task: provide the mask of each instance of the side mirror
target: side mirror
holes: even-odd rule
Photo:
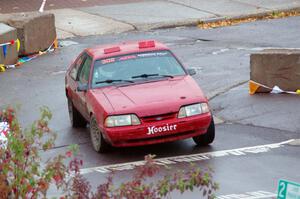
[[[187,69],[188,74],[192,76],[195,75],[196,75],[196,70],[192,68],[188,68],[190,69]]]
[[[80,92],[85,92],[88,90],[88,86],[89,85],[85,84],[78,83],[77,91]]]

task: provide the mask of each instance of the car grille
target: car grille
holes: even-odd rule
[[[177,113],[166,113],[168,114],[163,114],[150,116],[144,117],[141,118],[143,122],[147,123],[148,122],[162,121],[163,120],[172,119],[176,117]]]

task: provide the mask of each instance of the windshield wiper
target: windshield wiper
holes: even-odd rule
[[[170,75],[166,75],[152,74],[144,74],[140,75],[131,77],[132,79],[141,78],[156,77],[167,77],[174,78],[174,76]]]
[[[174,78],[174,76],[170,75],[158,75],[161,77],[165,77]]]
[[[111,79],[107,79],[107,80],[96,82],[96,84],[106,83],[110,84],[114,82],[125,82],[134,83],[134,81],[128,80],[124,80],[120,79],[116,80]]]
[[[139,78],[146,78],[154,76],[159,76],[159,74],[141,74],[143,75],[134,76],[130,77],[134,79]]]

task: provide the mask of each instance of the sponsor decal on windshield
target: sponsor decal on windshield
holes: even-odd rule
[[[157,52],[153,53],[145,53],[139,54],[136,56],[144,58],[145,57],[151,57],[160,56],[164,56],[170,54],[167,52]]]
[[[138,57],[135,55],[130,55],[128,56],[124,56],[119,58],[119,61],[123,61],[131,59],[134,59]]]
[[[101,61],[102,64],[106,64],[115,62],[115,58],[108,58],[110,59],[105,59]]]
[[[103,65],[112,63],[117,62],[129,60],[140,58],[156,57],[169,56],[170,56],[170,53],[168,52],[150,52],[148,53],[144,53],[132,55],[128,55],[122,56],[115,58],[109,58],[101,60],[101,64]]]

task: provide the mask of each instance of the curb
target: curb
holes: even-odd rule
[[[258,13],[254,14],[247,14],[236,16],[226,16],[218,17],[203,19],[193,19],[185,21],[180,21],[172,23],[160,24],[154,24],[154,27],[149,29],[147,29],[139,28],[139,26],[138,26],[136,31],[144,31],[151,30],[164,29],[180,27],[187,27],[196,26],[200,23],[212,23],[221,21],[226,20],[240,20],[249,18],[253,18],[258,17],[256,18],[261,18],[269,16],[273,13],[282,12],[300,12],[300,7],[296,7],[294,8],[284,9],[272,10],[265,12]],[[144,27],[142,26],[144,25],[140,26],[140,27]]]
[[[300,12],[300,7],[293,7],[295,8],[282,9],[272,10],[265,12],[258,13],[252,14],[247,14],[236,16],[225,16],[201,19],[188,19],[179,21],[169,22],[165,22],[150,24],[140,24],[135,26],[134,30],[123,31],[115,34],[134,32],[157,30],[162,29],[166,29],[184,27],[191,27],[199,25],[201,23],[213,23],[222,21],[227,20],[241,20],[249,18],[258,18],[258,20],[265,20],[262,18],[272,15],[272,13],[289,12]],[[65,40],[71,38],[78,37],[73,33],[71,34],[75,35],[73,37],[69,37],[59,38],[61,40]],[[106,33],[100,35],[105,35],[112,34],[111,32]],[[94,34],[96,35],[92,35],[90,36],[95,36],[100,34]],[[277,19],[284,18],[285,17],[281,17]],[[79,37],[84,37],[85,36],[81,36]],[[111,19],[114,20],[115,22],[115,19]]]
[[[255,14],[248,14],[236,16],[230,17],[225,17],[225,19],[230,20],[246,19],[247,18],[255,17],[259,18],[268,16],[272,14],[272,13],[289,12],[300,12],[300,7],[295,7],[297,8],[284,9],[272,10],[265,12],[263,12]]]

